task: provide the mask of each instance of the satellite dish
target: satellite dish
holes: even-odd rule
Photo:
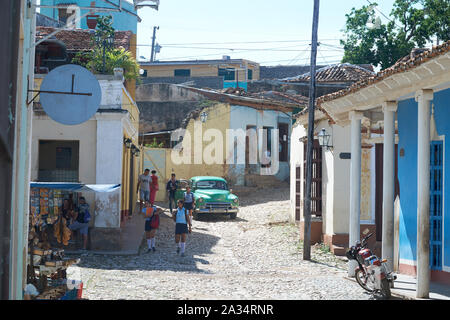
[[[67,125],[74,125],[82,123],[90,119],[98,110],[101,100],[101,88],[99,83],[95,76],[88,70],[78,65],[69,64],[55,68],[45,76],[40,88],[40,100],[42,107],[49,117],[55,121]]]

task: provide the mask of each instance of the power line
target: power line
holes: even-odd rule
[[[302,39],[304,40],[284,40],[264,41],[245,41],[225,42],[212,42],[192,43],[173,43],[161,44],[161,46],[178,45],[202,45],[223,44],[247,44],[264,43],[275,43],[296,42],[309,42],[312,40],[306,40]],[[332,38],[330,39],[321,39],[318,41],[338,41],[341,39]],[[148,45],[142,45],[138,44],[138,46],[150,46]]]

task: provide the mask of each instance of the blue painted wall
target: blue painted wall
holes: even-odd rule
[[[138,20],[137,17],[126,12],[122,11],[123,12],[100,12],[94,13],[101,16],[106,15],[111,15],[113,18],[113,26],[115,30],[120,31],[132,31],[135,35],[137,32],[137,24]],[[41,0],[41,5],[45,5],[72,4],[76,4],[81,7],[90,7],[92,0]],[[58,9],[46,8],[40,8],[41,14],[42,14],[54,19],[58,19]],[[134,7],[131,3],[122,0],[122,8],[129,10],[136,14]],[[105,2],[96,0],[96,7],[105,7],[114,8],[114,6]],[[86,17],[81,19],[80,26],[81,29],[88,29],[86,22]],[[82,16],[88,12],[88,10],[80,10],[80,15]],[[119,4],[119,0],[113,0],[113,2]]]
[[[417,108],[417,103],[413,98],[398,102],[398,123],[399,141],[398,146],[400,151],[404,149],[404,156],[399,156],[398,161],[398,174],[400,186],[400,234],[399,249],[400,259],[416,261],[417,222]],[[444,164],[443,231],[444,238],[443,243],[444,250],[443,263],[443,267],[450,267],[450,225],[450,207],[447,200],[450,200],[450,165],[448,169],[446,164],[450,164],[450,147],[448,139],[444,139]],[[434,93],[434,98],[432,102],[434,106],[436,129],[438,136],[450,134],[450,89]]]
[[[235,88],[236,86],[236,81],[224,81],[224,88],[228,88],[231,87]],[[247,91],[247,82],[242,82],[240,80],[238,86],[246,91]]]
[[[398,156],[398,175],[400,187],[400,197],[399,250],[400,259],[412,260],[416,260],[417,219],[417,102],[413,99],[398,102],[398,132],[399,138],[398,147],[399,153],[404,149],[404,156]]]
[[[450,165],[447,169],[446,164],[450,164],[450,140],[446,138],[450,133],[450,89],[449,89],[434,93],[434,99],[433,99],[435,115],[436,128],[438,135],[445,135],[444,144],[444,183],[443,190],[444,194],[443,232],[443,244],[444,250],[443,261],[443,265],[450,268],[450,193]],[[449,199],[449,201],[445,200]]]

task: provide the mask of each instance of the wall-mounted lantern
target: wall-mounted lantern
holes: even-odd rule
[[[200,115],[200,119],[202,123],[205,123],[207,120],[208,114],[206,112],[202,112]]]
[[[131,150],[132,154],[136,156],[137,158],[140,154],[140,149],[133,144],[131,147]]]
[[[132,140],[129,138],[124,138],[124,143],[126,147],[126,148],[130,149],[131,148]]]
[[[331,138],[330,134],[328,134],[324,128],[322,128],[318,135],[319,145],[326,148],[328,150],[333,148],[332,144],[330,144],[330,138]]]

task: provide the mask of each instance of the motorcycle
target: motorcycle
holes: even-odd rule
[[[350,260],[357,260],[358,265],[355,271],[355,277],[358,284],[367,291],[373,293],[379,292],[383,297],[388,298],[392,297],[390,289],[394,287],[394,282],[397,277],[388,268],[386,259],[380,259],[375,255],[372,252],[367,246],[368,239],[374,234],[372,232],[360,241],[358,240],[355,245],[350,248],[346,253],[347,258]]]

